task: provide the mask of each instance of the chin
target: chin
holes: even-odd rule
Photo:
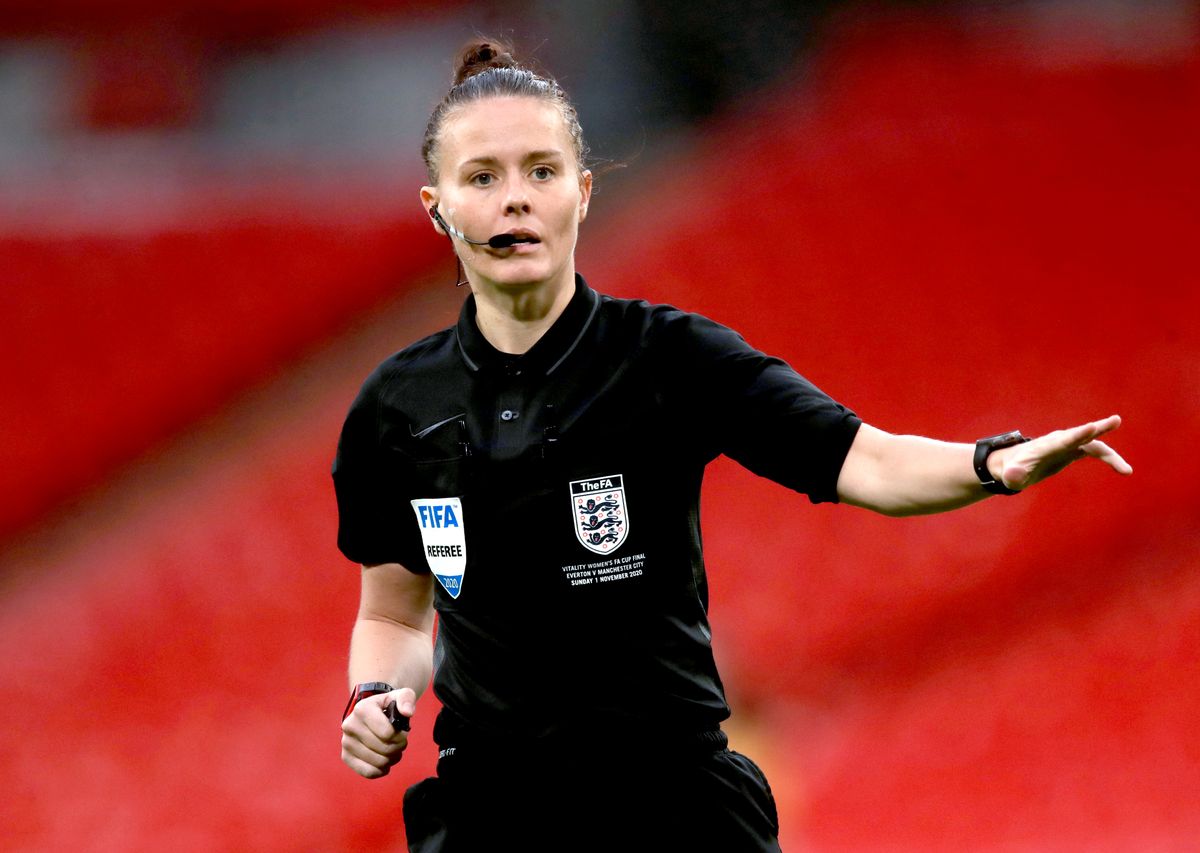
[[[557,271],[521,265],[506,269],[497,270],[491,275],[484,273],[485,277],[499,286],[505,287],[520,288],[534,287],[543,284],[557,275]]]

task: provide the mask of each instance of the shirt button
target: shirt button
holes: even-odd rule
[[[513,421],[519,417],[519,413],[511,409],[507,409],[502,411],[500,416],[503,421]]]

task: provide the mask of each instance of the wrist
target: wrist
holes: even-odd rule
[[[992,452],[987,456],[985,464],[986,469],[994,481],[1003,485],[1003,480],[1004,462],[1012,448],[1003,448]]]
[[[1012,447],[1030,441],[1017,430],[977,440],[973,461],[975,471],[983,489],[992,494],[1014,495],[1018,492],[1004,485],[1003,474],[1006,460]]]
[[[352,690],[347,704],[342,716],[343,721],[351,714],[358,702],[371,696],[389,693],[397,689],[389,684],[382,682],[364,682],[355,686]]]

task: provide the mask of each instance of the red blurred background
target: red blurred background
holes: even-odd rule
[[[1200,671],[1200,465],[1189,440],[1200,425],[1197,232],[1200,222],[1200,13],[1194,3],[826,4],[803,53],[707,113],[649,127],[628,168],[604,177],[582,236],[579,268],[600,291],[673,303],[730,324],[882,428],[962,441],[1016,427],[1033,434],[1119,411],[1127,422],[1112,440],[1137,471],[1128,481],[1086,463],[1016,499],[997,499],[945,516],[897,521],[808,501],[721,460],[711,468],[703,505],[716,644],[732,702],[731,741],[764,765],[780,803],[785,850],[1190,849],[1200,837]],[[357,602],[357,571],[336,552],[329,466],[341,419],[363,376],[388,353],[453,320],[460,300],[446,250],[418,209],[416,142],[393,127],[373,130],[386,144],[362,156],[343,135],[308,144],[236,135],[214,154],[214,95],[230,57],[329,56],[328,38],[364,32],[459,42],[491,24],[541,34],[533,5],[516,17],[415,3],[226,5],[194,0],[167,17],[148,3],[116,3],[104,17],[64,1],[35,12],[0,3],[0,114],[37,119],[49,144],[0,136],[0,306],[5,322],[0,419],[0,690],[0,846],[15,850],[313,850],[404,847],[398,800],[405,786],[432,771],[434,697],[422,700],[409,757],[383,782],[355,778],[338,760],[336,718],[345,700],[344,651]],[[418,125],[446,83],[449,49],[411,76]]]

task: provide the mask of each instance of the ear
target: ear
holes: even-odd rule
[[[593,175],[591,170],[584,170],[580,175],[580,189],[581,197],[579,209],[579,221],[582,222],[586,219],[593,183]]]
[[[437,223],[432,214],[432,209],[438,202],[438,197],[437,188],[430,186],[423,186],[420,191],[420,196],[422,205],[430,219],[437,233],[443,236],[448,236],[443,228]]]

